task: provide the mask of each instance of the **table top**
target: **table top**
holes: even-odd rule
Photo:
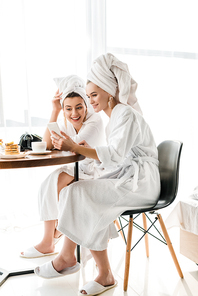
[[[24,168],[33,167],[48,166],[65,164],[79,161],[85,159],[85,156],[81,155],[76,155],[70,152],[68,152],[55,150],[50,153],[45,155],[35,155],[27,154],[26,157],[22,158],[10,159],[6,159],[0,158],[0,169],[5,169]]]

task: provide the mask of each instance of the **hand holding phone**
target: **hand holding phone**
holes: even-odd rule
[[[60,129],[57,123],[58,122],[50,122],[52,123],[48,123],[47,125],[50,132],[54,131],[55,132],[61,137],[62,137],[61,132],[60,134]],[[53,134],[52,137],[56,138],[57,139]]]

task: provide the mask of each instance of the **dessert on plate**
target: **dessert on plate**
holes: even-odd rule
[[[5,144],[5,155],[15,155],[20,154],[20,148],[18,144],[14,144],[13,140],[12,142],[6,143]]]

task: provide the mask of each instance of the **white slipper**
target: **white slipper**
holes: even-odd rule
[[[64,276],[78,272],[80,269],[80,264],[77,262],[74,266],[66,268],[59,272],[56,271],[53,266],[52,261],[51,261],[35,268],[34,273],[39,276],[43,278],[49,279]]]
[[[45,253],[45,254],[40,252],[33,247],[30,248],[23,252],[25,254],[20,254],[20,257],[25,258],[33,259],[34,258],[38,258],[48,256],[54,255],[59,253],[57,252],[49,253]]]
[[[83,295],[92,296],[100,294],[108,290],[117,286],[118,283],[115,279],[115,283],[113,285],[107,286],[103,286],[100,284],[94,281],[91,281],[89,282],[84,286],[80,289],[80,295]],[[85,290],[87,294],[82,294],[81,291]]]

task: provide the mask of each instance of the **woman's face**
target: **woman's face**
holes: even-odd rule
[[[110,109],[108,105],[109,97],[110,95],[102,89],[93,83],[91,82],[89,82],[86,87],[86,92],[90,102],[95,112],[98,112],[103,110],[108,116],[108,113]]]
[[[71,122],[74,127],[77,131],[79,131],[82,125],[86,115],[86,112],[87,108],[84,101],[81,97],[77,97],[69,98],[69,97],[65,99],[63,105],[63,111],[66,118],[69,122]]]

